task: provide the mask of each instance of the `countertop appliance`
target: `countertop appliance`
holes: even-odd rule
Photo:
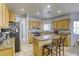
[[[0,45],[3,41],[3,35],[0,31]]]

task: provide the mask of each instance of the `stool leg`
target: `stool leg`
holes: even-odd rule
[[[43,47],[43,51],[42,55],[44,56],[44,49]]]
[[[61,48],[59,45],[59,57],[61,54],[60,48]]]
[[[64,55],[64,45],[63,47],[63,57]]]
[[[56,57],[57,55],[57,46],[56,48]]]
[[[52,48],[51,50],[51,57],[52,55]]]

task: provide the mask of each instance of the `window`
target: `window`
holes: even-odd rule
[[[50,30],[50,24],[44,24],[44,30]]]
[[[79,34],[79,21],[74,21],[73,24],[73,30],[74,34]]]

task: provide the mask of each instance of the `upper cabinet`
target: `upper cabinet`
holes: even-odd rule
[[[9,12],[10,15],[8,16],[10,17],[9,20],[11,22],[16,22],[16,14],[14,12],[10,11]]]
[[[60,19],[62,20],[53,21],[52,23],[53,29],[69,29],[69,19]]]
[[[2,29],[7,28],[9,27],[9,15],[8,8],[6,4],[0,3],[0,28],[4,28]]]
[[[28,27],[29,25],[29,29],[37,28],[41,29],[42,23],[42,21],[33,21],[31,20],[27,23],[29,23]]]
[[[69,29],[69,19],[66,19],[62,20],[62,28],[65,29]]]
[[[63,21],[59,20],[56,22],[57,27],[56,28],[58,29],[62,29],[62,22]]]
[[[5,19],[6,28],[9,27],[9,11],[8,6],[5,7],[6,9],[5,15],[7,16],[5,16],[6,20]]]
[[[2,19],[3,9],[2,11],[3,8],[1,3],[0,5],[0,29],[2,27],[2,23],[3,19],[2,21],[3,17]]]

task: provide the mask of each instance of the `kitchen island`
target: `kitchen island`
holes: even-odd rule
[[[15,55],[15,38],[8,38],[1,43],[3,44],[0,44],[0,56],[11,56]]]
[[[37,36],[33,38],[33,54],[36,56],[42,56],[43,49],[42,48],[43,46],[51,43],[53,38],[54,39],[59,38],[60,37],[52,34],[49,35],[47,35]]]

